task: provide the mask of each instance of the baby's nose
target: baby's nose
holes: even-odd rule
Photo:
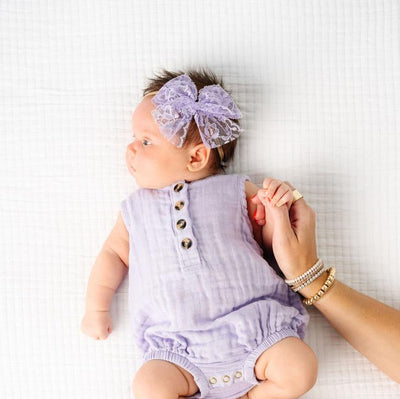
[[[134,146],[135,141],[133,141],[127,145],[127,152],[135,153],[136,152],[135,145]]]
[[[136,151],[132,145],[130,143],[126,148],[126,160],[127,162],[131,162],[135,157]]]

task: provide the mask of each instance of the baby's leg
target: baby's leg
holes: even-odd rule
[[[264,381],[248,392],[247,397],[250,399],[262,399],[266,398],[270,399],[281,398],[290,399],[297,398],[312,388],[316,381],[318,366],[317,358],[311,348],[298,338],[290,337],[282,340],[261,354],[255,365],[255,374],[257,379]]]
[[[193,376],[186,370],[170,362],[162,360],[150,360],[143,365],[138,371],[133,382],[133,390],[135,399],[176,399],[194,394],[198,391],[198,387],[194,380]]]

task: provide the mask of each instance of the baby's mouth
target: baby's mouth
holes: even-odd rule
[[[134,168],[132,163],[128,162],[127,164],[128,168],[129,169],[134,172],[137,170]]]

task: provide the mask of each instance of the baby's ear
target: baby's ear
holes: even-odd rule
[[[201,170],[202,169],[207,166],[211,150],[211,149],[206,147],[206,146],[202,143],[196,145],[191,149],[189,154],[190,158],[190,159],[187,165],[187,169],[192,172],[196,172]]]

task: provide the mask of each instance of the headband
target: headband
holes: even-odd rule
[[[222,146],[217,147],[217,148],[221,163],[221,165],[225,166],[224,157],[224,152]],[[158,91],[153,91],[144,95],[143,98],[148,97],[146,96],[154,95],[158,93]]]
[[[230,119],[239,119],[243,116],[229,94],[219,85],[204,86],[198,93],[194,82],[186,75],[181,75],[165,83],[159,91],[146,94],[146,96],[156,94],[151,101],[157,106],[152,112],[152,116],[158,125],[162,134],[171,142],[179,148],[182,146],[186,137],[189,125],[193,117],[198,127],[203,142],[207,148],[219,148],[223,145],[238,138],[242,130],[237,123]],[[222,152],[221,162],[224,157]]]

